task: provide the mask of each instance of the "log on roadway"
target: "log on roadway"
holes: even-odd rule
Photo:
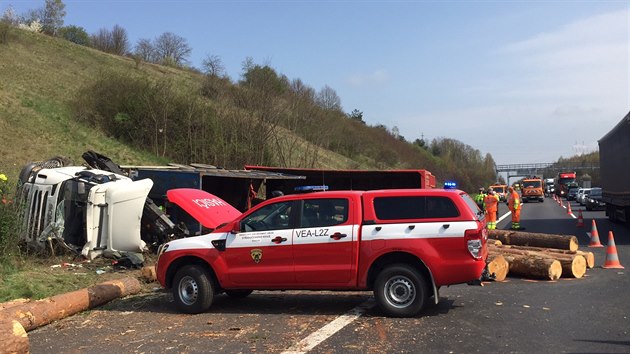
[[[528,246],[507,245],[497,244],[489,244],[489,246],[502,246],[501,249],[508,249],[523,250],[536,251],[548,253],[551,255],[558,254],[580,255],[585,258],[587,267],[590,269],[594,267],[595,263],[595,258],[593,252],[577,250],[577,251],[564,250],[551,248],[547,248]],[[497,240],[499,243],[501,242]]]
[[[549,252],[545,252],[543,248],[527,247],[521,247],[517,248],[512,246],[506,245],[497,246],[489,245],[489,255],[495,255],[499,254],[504,256],[515,255],[536,258],[547,258],[559,261],[562,267],[562,277],[568,277],[581,278],[586,272],[586,259],[581,255]]]
[[[50,297],[45,299],[34,301],[26,302],[22,304],[8,307],[0,310],[0,318],[6,318],[18,321],[27,332],[39,327],[64,318],[85,310],[99,306],[117,298],[123,297],[141,292],[141,286],[137,278],[122,278],[122,279],[103,282],[90,287],[75,291]]]
[[[557,260],[546,257],[535,257],[530,255],[520,254],[507,254],[501,254],[509,264],[509,273],[512,274],[522,276],[526,278],[552,280],[558,280],[562,275],[562,264]],[[491,251],[490,254],[494,256],[496,254]]]
[[[0,353],[29,353],[30,349],[29,339],[25,330],[21,324],[16,320],[4,316],[0,316],[0,341],[1,345],[0,349]]]
[[[494,276],[494,281],[503,281],[506,279],[509,269],[509,264],[502,255],[498,254],[492,254],[494,255],[489,255],[486,261],[486,265],[488,273]]]
[[[499,230],[493,229],[488,232],[489,238],[499,240],[505,245],[515,245],[541,247],[549,248],[562,249],[573,251],[577,251],[579,246],[577,238],[572,235],[560,235],[554,234],[534,233],[506,230]]]

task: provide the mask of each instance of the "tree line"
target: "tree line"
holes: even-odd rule
[[[364,121],[363,113],[358,108],[347,114],[342,109],[341,100],[333,88],[326,86],[317,91],[298,78],[290,79],[267,64],[255,63],[252,58],[244,58],[240,78],[234,81],[227,76],[221,57],[209,54],[202,62],[202,68],[193,70],[198,78],[197,85],[182,85],[175,77],[167,75],[157,80],[138,69],[135,75],[114,71],[104,72],[86,87],[73,103],[73,114],[77,120],[93,126],[126,143],[180,163],[204,162],[228,168],[242,168],[244,164],[252,164],[314,168],[329,165],[325,152],[332,152],[351,161],[349,168],[405,169],[427,169],[437,176],[439,181],[454,180],[465,190],[472,192],[482,185],[487,185],[495,180],[494,162],[491,155],[482,156],[479,151],[454,139],[438,138],[428,141],[421,139],[409,143],[396,127],[389,128],[381,124],[371,126]],[[134,56],[138,60],[185,68],[191,50],[185,39],[168,32],[153,39],[140,39],[132,51],[125,28],[115,25],[111,30],[102,29],[91,35],[78,26],[62,26],[66,8],[61,0],[45,0],[44,8],[18,17],[8,9],[1,20],[4,24],[30,26],[43,18],[39,31],[113,54]]]

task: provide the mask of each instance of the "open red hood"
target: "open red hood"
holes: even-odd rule
[[[167,197],[169,201],[179,206],[187,212],[205,227],[213,229],[222,224],[234,220],[242,213],[220,198],[202,190],[189,188],[167,190]]]

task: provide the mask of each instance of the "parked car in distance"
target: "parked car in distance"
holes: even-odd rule
[[[590,188],[580,188],[576,197],[576,201],[581,205],[585,205],[586,201],[586,199],[590,193],[592,189]]]
[[[569,186],[568,188],[569,188],[566,196],[566,200],[570,201],[571,200],[576,200],[576,196],[579,188],[577,186],[573,187]]]
[[[586,209],[590,211],[593,210],[603,210],[606,208],[606,204],[602,200],[602,188],[592,188],[589,195],[585,199],[585,203]]]

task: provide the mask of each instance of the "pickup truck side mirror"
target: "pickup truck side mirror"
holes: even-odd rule
[[[240,222],[234,222],[231,227],[230,231],[232,234],[236,234],[240,233],[241,228],[240,227]]]

